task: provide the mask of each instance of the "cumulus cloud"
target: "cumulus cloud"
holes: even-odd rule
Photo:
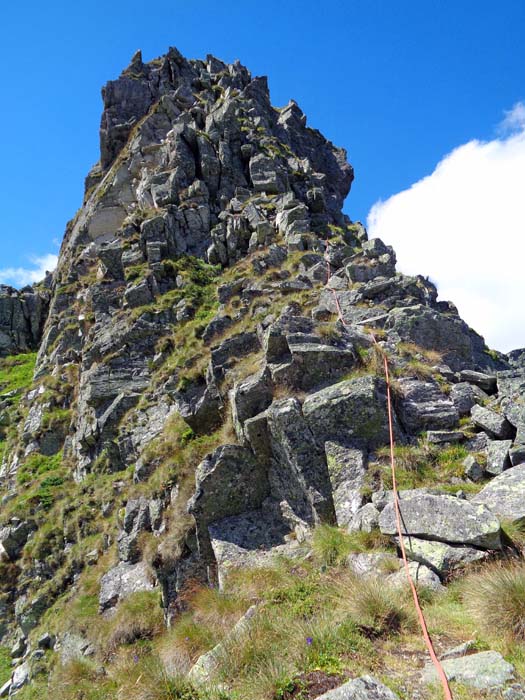
[[[438,286],[439,298],[452,300],[467,323],[484,336],[489,346],[505,352],[525,345],[525,105],[519,102],[507,113],[500,126],[498,137],[488,142],[473,140],[455,149],[440,161],[432,174],[386,200],[377,202],[369,213],[367,223],[370,237],[377,237],[394,246],[398,256],[398,269],[409,274],[427,274]]]
[[[0,269],[0,283],[12,285],[16,287],[21,287],[38,282],[44,279],[46,272],[53,271],[56,267],[58,260],[58,256],[52,253],[41,256],[31,256],[29,259],[32,267],[25,268],[21,267]]]

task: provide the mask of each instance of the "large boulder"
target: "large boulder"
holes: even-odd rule
[[[420,562],[443,576],[456,569],[486,558],[487,552],[476,548],[463,545],[452,545],[444,542],[425,540],[414,537],[410,537],[405,540],[405,544],[407,555],[413,561]]]
[[[493,479],[472,499],[472,503],[487,506],[498,518],[518,523],[525,521],[525,463],[504,471]]]
[[[501,549],[501,530],[499,521],[489,509],[480,503],[473,504],[453,496],[404,491],[399,494],[400,509],[402,518],[403,534],[430,540],[435,540],[454,544],[469,545],[486,549]],[[397,534],[394,505],[391,501],[383,510],[380,516],[379,525],[382,532],[389,535]]]
[[[512,437],[513,431],[512,427],[503,415],[482,406],[474,405],[471,411],[472,420],[476,426],[482,429],[489,435],[497,439],[503,439]]]
[[[129,564],[125,562],[121,562],[103,575],[100,582],[99,607],[101,613],[116,605],[121,600],[136,592],[153,590],[154,584],[152,573],[146,563],[141,561],[135,564]]]
[[[358,440],[371,448],[386,444],[389,440],[386,391],[386,386],[383,380],[373,376],[364,376],[342,381],[308,396],[303,405],[303,414],[318,443],[323,444],[330,440],[346,443],[350,440]]]
[[[459,416],[456,408],[448,396],[442,393],[437,384],[413,379],[400,379],[398,383],[398,393],[396,406],[399,417],[406,431],[413,434],[417,434],[423,430],[447,430],[457,427]]]

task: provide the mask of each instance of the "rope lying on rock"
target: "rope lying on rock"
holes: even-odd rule
[[[436,669],[442,685],[445,700],[453,700],[452,694],[446,674],[437,656],[429,633],[427,624],[420,603],[416,585],[411,575],[404,541],[401,512],[397,485],[395,455],[394,451],[395,443],[393,425],[393,418],[390,375],[387,355],[379,345],[374,334],[370,330],[370,336],[376,349],[382,358],[387,392],[387,404],[392,482],[393,498],[397,530],[404,568],[412,594],[414,604],[424,640],[431,659]],[[329,287],[333,295],[339,319],[344,326],[349,327],[344,318],[336,290]],[[331,278],[331,268],[328,251],[328,241],[326,241],[325,258],[327,265],[327,278],[326,285],[329,285]]]

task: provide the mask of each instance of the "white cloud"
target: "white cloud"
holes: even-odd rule
[[[385,201],[379,201],[371,209],[367,222],[370,237],[377,237],[394,246],[398,256],[398,268],[405,273],[428,275],[437,284],[440,298],[453,300],[464,320],[483,335],[490,346],[503,351],[525,346],[525,104],[517,103],[500,125],[508,135],[487,142],[471,141],[455,149],[440,161],[432,174]]]
[[[22,287],[26,285],[35,283],[43,280],[47,271],[53,271],[56,267],[58,260],[58,256],[54,254],[48,254],[41,256],[33,256],[29,258],[33,267],[27,268],[8,268],[0,269],[0,283],[13,285],[16,287]]]

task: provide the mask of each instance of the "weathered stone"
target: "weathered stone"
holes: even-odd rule
[[[426,437],[428,442],[432,444],[445,444],[456,443],[461,442],[465,438],[464,434],[460,431],[431,430],[433,431],[427,431]]]
[[[188,509],[196,521],[200,549],[203,556],[211,556],[211,547],[209,541],[208,524],[260,507],[269,492],[268,478],[265,470],[255,459],[249,449],[236,445],[225,445],[218,448],[204,459],[198,467],[195,474],[196,490],[188,504]]]
[[[472,500],[472,504],[482,504],[488,507],[498,518],[518,523],[525,521],[525,463],[507,470],[490,481]]]
[[[371,532],[379,526],[379,518],[380,512],[373,503],[367,503],[357,510],[349,523],[347,528],[349,532],[361,531],[366,532]]]
[[[399,417],[405,429],[410,433],[417,434],[423,430],[430,430],[437,431],[453,429],[458,425],[459,417],[455,407],[449,398],[441,392],[437,384],[413,379],[402,379],[398,381],[399,389],[399,394],[396,406]]]
[[[487,549],[501,549],[501,531],[499,522],[489,509],[478,503],[473,504],[453,496],[424,494],[402,491],[399,495],[403,529],[403,534],[421,538],[446,542],[453,544],[471,545]],[[393,535],[397,533],[394,506],[391,502],[382,511],[379,521],[380,529],[385,534]]]
[[[495,476],[500,474],[511,466],[511,463],[509,457],[509,451],[512,445],[512,440],[491,440],[488,445],[487,452],[487,461],[485,471],[489,474]]]
[[[384,577],[388,574],[395,572],[401,567],[401,561],[393,554],[385,552],[365,552],[363,553],[351,553],[347,558],[346,564],[350,570],[360,577],[365,577],[369,576],[376,577]]]
[[[388,688],[377,680],[370,676],[364,676],[353,680],[349,681],[341,686],[319,696],[316,700],[399,700],[399,696],[394,693]]]
[[[494,438],[499,439],[505,439],[512,436],[512,427],[505,417],[489,409],[476,405],[472,407],[471,416],[474,423],[476,425]]]
[[[411,561],[409,567],[410,576],[416,585],[422,588],[426,588],[436,592],[444,591],[444,587],[441,583],[439,576],[427,566],[419,562]],[[389,574],[385,579],[388,584],[395,587],[405,587],[409,585],[405,568],[403,566],[396,572]]]
[[[485,401],[488,397],[481,389],[466,382],[462,382],[453,385],[449,396],[456,408],[460,417],[462,417],[470,414],[472,407],[478,402]]]
[[[31,534],[36,528],[34,521],[20,521],[17,519],[12,519],[10,524],[0,528],[0,559],[5,557],[13,561],[17,559]]]
[[[477,460],[473,455],[469,455],[463,460],[462,464],[464,468],[464,473],[466,477],[472,481],[477,482],[483,478],[484,474],[484,468]]]
[[[230,393],[230,400],[232,408],[232,415],[237,435],[241,441],[245,440],[244,430],[243,428],[245,421],[255,416],[265,410],[271,404],[273,397],[273,386],[269,370],[265,368],[260,372],[247,378],[234,386]]]
[[[509,450],[509,455],[510,461],[513,467],[517,466],[521,464],[525,463],[525,445],[516,445]]]
[[[486,558],[487,553],[473,547],[452,545],[442,542],[424,540],[412,536],[405,539],[405,546],[408,557],[414,561],[419,562],[439,573],[443,576],[456,569]]]
[[[516,430],[516,442],[519,444],[525,444],[525,372],[523,368],[502,372],[497,374],[498,393],[502,409],[505,416],[509,422]]]
[[[303,405],[303,413],[306,421],[318,442],[323,444],[330,440],[345,442],[357,439],[372,448],[388,443],[388,423],[386,411],[386,388],[383,380],[369,376],[365,376],[340,382],[308,396]]]
[[[310,524],[320,520],[333,521],[335,515],[331,487],[324,450],[314,438],[312,431],[301,410],[301,406],[297,399],[288,399],[274,402],[267,411],[268,432],[274,461],[269,472],[269,477],[272,495],[279,501],[286,501],[298,516]]]
[[[152,574],[145,562],[141,562],[134,564],[130,564],[121,562],[103,575],[100,581],[99,608],[101,612],[103,612],[114,606],[121,600],[138,591],[148,591],[154,589],[154,584],[152,578]]]
[[[30,672],[29,663],[26,661],[15,668],[11,678],[10,694],[13,695],[14,691],[18,690],[28,683],[30,679]]]
[[[347,526],[363,502],[362,490],[366,473],[366,457],[362,450],[345,446],[328,440],[325,444],[328,471],[332,488],[335,511],[338,525],[342,527]]]
[[[485,651],[457,658],[444,660],[442,665],[449,681],[455,681],[476,689],[485,690],[504,687],[506,683],[514,678],[514,668],[510,663],[506,662],[500,653],[493,651]],[[436,683],[438,678],[435,666],[427,666],[422,675],[423,681],[427,683]]]
[[[485,392],[489,394],[495,393],[497,386],[497,381],[496,376],[486,374],[481,372],[477,372],[472,370],[464,369],[459,374],[461,382],[467,382],[476,385]]]

